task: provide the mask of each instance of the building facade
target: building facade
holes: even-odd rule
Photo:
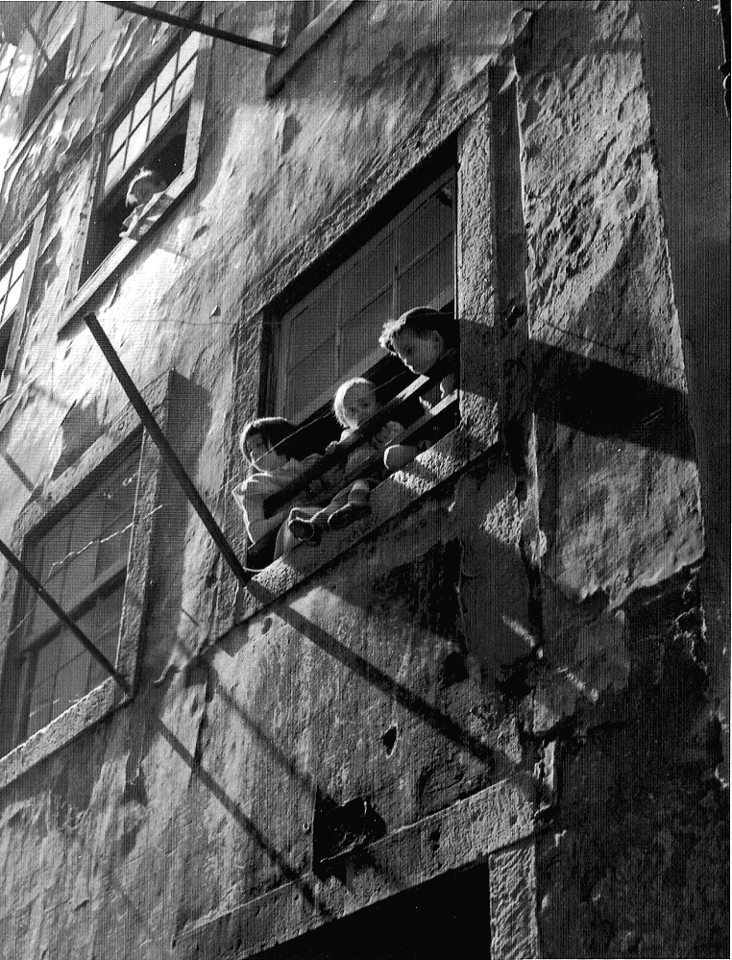
[[[718,13],[708,1],[280,2],[153,3],[147,11],[183,18],[175,24],[103,3],[6,4],[0,75],[0,149],[5,152],[0,249],[0,536],[6,549],[0,606],[2,753],[0,760],[0,956],[9,958],[264,958],[728,956],[728,890],[729,128],[718,67],[725,58]],[[317,450],[338,434],[327,404],[343,379],[368,373],[388,400],[430,389],[377,346],[383,321],[422,304],[453,316],[460,368],[456,388],[436,405],[418,456],[371,491],[371,516],[272,561],[266,544],[249,544],[232,490],[246,475],[237,437],[252,417],[288,416]],[[11,561],[16,556],[94,645],[91,653]],[[115,370],[116,357],[174,452],[177,467]],[[222,536],[213,534],[180,474],[190,478]],[[112,347],[103,352],[91,313]]]

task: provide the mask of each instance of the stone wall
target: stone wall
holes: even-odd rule
[[[463,334],[463,427],[373,493],[374,518],[306,556],[303,548],[239,588],[170,477],[164,476],[139,683],[135,698],[49,758],[20,773],[0,792],[0,853],[6,896],[0,915],[2,957],[245,957],[321,928],[443,875],[489,865],[485,935],[494,956],[726,956],[726,802],[720,778],[720,643],[707,640],[706,609],[721,605],[719,588],[707,582],[695,415],[702,386],[689,378],[671,264],[643,14],[630,3],[378,3],[353,4],[271,98],[265,96],[266,55],[213,44],[197,181],[182,203],[91,302],[126,366],[140,386],[174,367],[187,380],[172,439],[207,502],[238,546],[243,533],[226,491],[241,469],[233,442],[237,425],[258,411],[267,331],[279,311],[325,273],[366,222],[398,203],[412,174],[441,149],[459,163],[457,294]],[[108,429],[127,401],[85,327],[67,315],[71,264],[79,260],[75,233],[91,178],[90,136],[111,117],[162,46],[165,29],[101,5],[85,4],[77,74],[59,105],[5,175],[2,232],[8,238],[49,185],[53,186],[13,392],[0,413],[0,443],[27,479],[4,469],[0,533],[7,540],[24,504],[47,493],[52,477]],[[281,30],[284,3],[206,4],[223,28],[268,41]],[[527,306],[515,328],[507,308],[514,297]]]

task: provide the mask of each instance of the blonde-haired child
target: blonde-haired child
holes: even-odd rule
[[[340,529],[370,513],[369,497],[371,488],[377,483],[383,473],[383,467],[377,476],[360,478],[338,492],[326,506],[317,511],[307,508],[293,508],[288,523],[291,533],[298,539],[311,543],[318,543],[324,529]],[[354,378],[340,385],[334,397],[333,406],[336,418],[343,429],[340,440],[329,445],[328,452],[332,452],[342,443],[350,438],[357,429],[378,413],[379,407],[374,384],[365,378]],[[392,444],[403,430],[403,426],[395,421],[389,421],[348,455],[346,467],[347,474],[356,471],[377,453],[382,457],[387,447]]]

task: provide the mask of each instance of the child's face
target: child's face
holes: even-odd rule
[[[343,399],[343,414],[350,427],[355,428],[364,423],[377,412],[378,406],[373,388],[365,384],[354,384],[347,391]]]
[[[268,440],[262,434],[252,434],[247,439],[247,447],[250,461],[261,473],[270,473],[287,462],[287,458],[272,447]]]
[[[444,344],[443,337],[437,331],[431,330],[417,332],[409,328],[404,328],[391,338],[395,353],[400,359],[414,374],[426,374],[440,358],[444,352]]]

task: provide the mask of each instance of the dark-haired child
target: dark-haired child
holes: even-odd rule
[[[448,351],[458,347],[458,327],[453,316],[423,306],[408,310],[396,319],[386,321],[378,343],[385,349],[396,355],[409,370],[418,375],[427,374]],[[420,451],[419,447],[399,444],[387,448],[384,459],[388,471],[398,470],[412,460]],[[423,404],[428,410],[435,403],[454,391],[456,387],[456,373],[454,367],[443,375],[438,387],[423,397]]]
[[[371,513],[369,502],[371,488],[383,477],[383,466],[370,474],[359,478],[337,492],[326,506],[316,511],[306,508],[295,507],[290,514],[288,523],[290,531],[296,538],[315,545],[319,543],[322,532],[326,529],[338,530]],[[333,406],[335,416],[343,430],[339,441],[330,444],[327,451],[332,452],[343,442],[347,440],[380,410],[374,383],[358,376],[340,385],[334,397]],[[385,450],[404,429],[397,421],[389,421],[348,455],[345,473],[352,474],[365,466],[376,453],[383,457]]]
[[[312,454],[301,459],[297,457],[298,445],[294,438],[297,429],[290,421],[280,417],[254,419],[244,427],[240,436],[240,449],[251,470],[249,477],[233,489],[232,494],[243,513],[246,531],[250,541],[254,543],[271,531],[278,530],[274,551],[274,559],[289,551],[298,543],[288,529],[286,521],[293,504],[289,502],[270,517],[265,517],[264,504],[267,499],[298,478],[320,458],[317,454]],[[294,502],[299,506],[317,506],[315,498],[311,492],[303,491]]]

